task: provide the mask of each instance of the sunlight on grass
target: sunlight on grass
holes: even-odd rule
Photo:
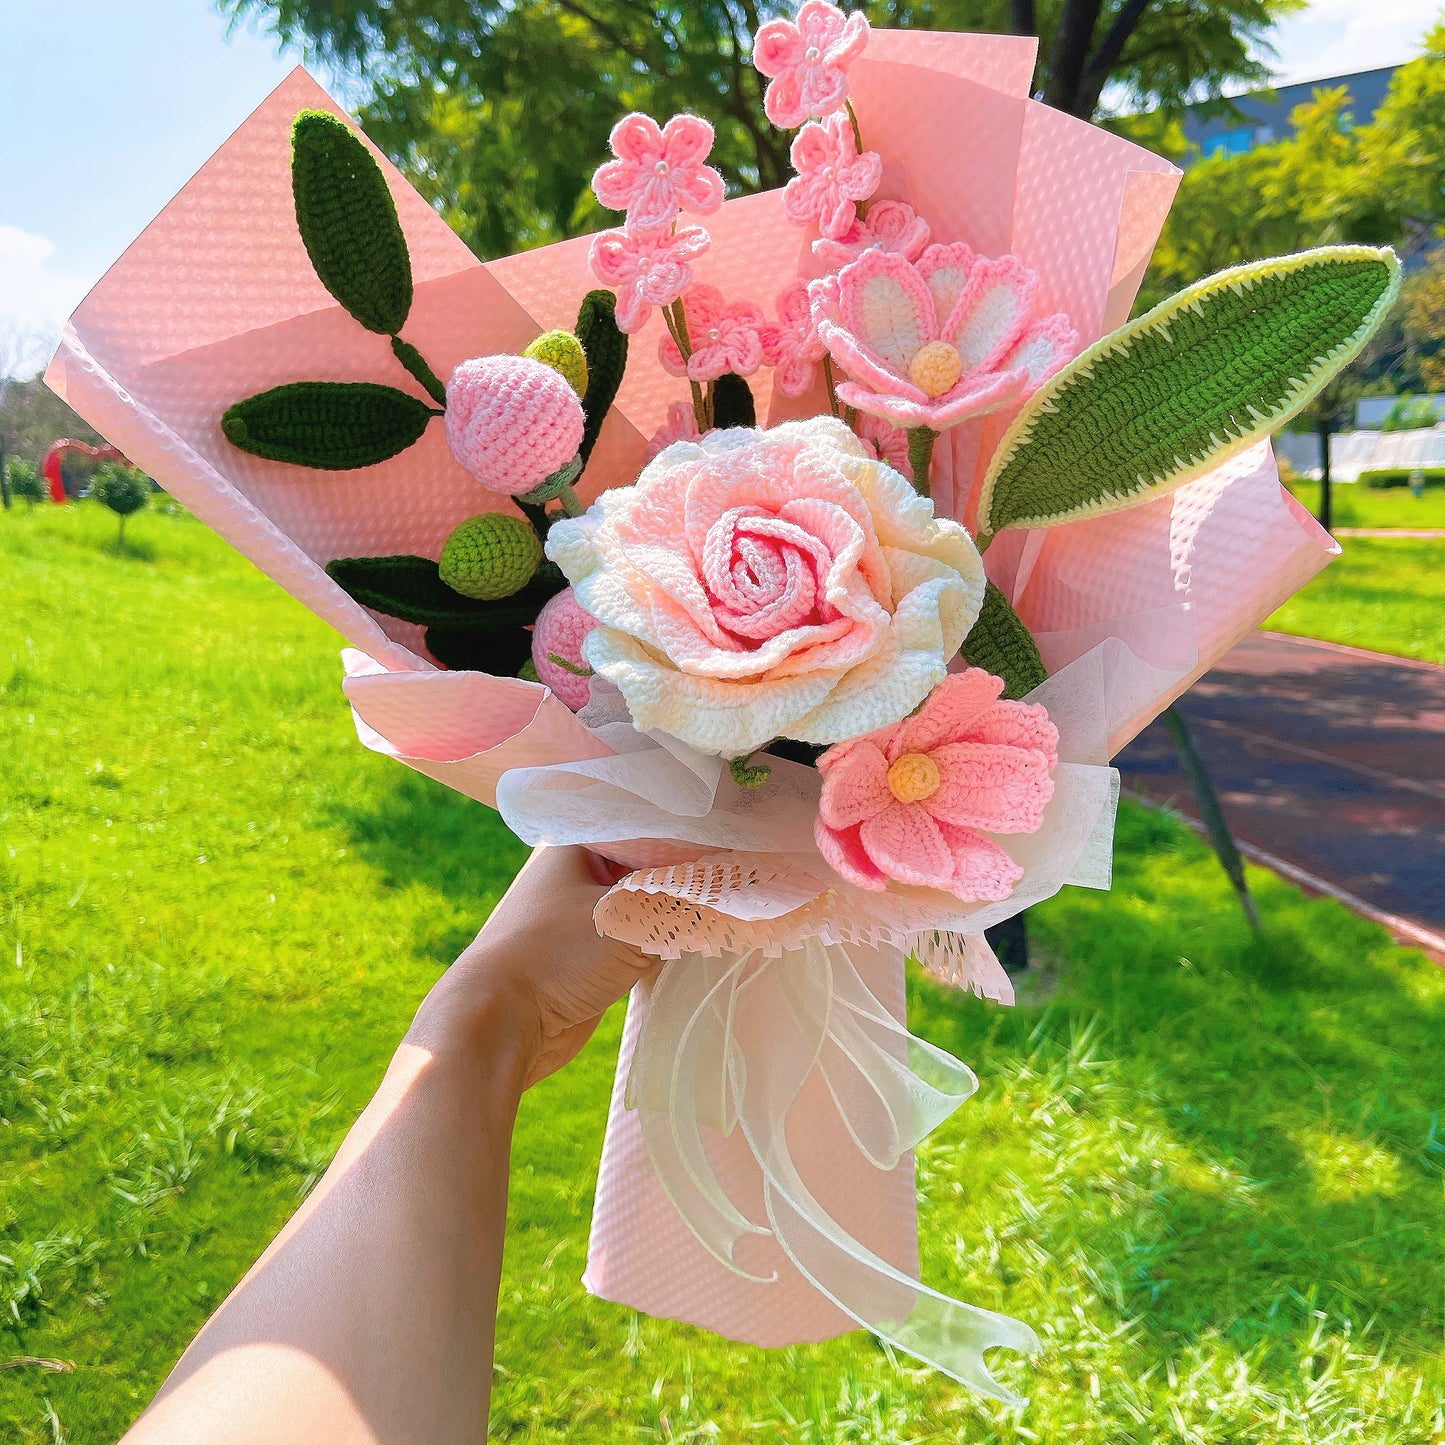
[[[1334,904],[1307,900],[1268,873],[1252,876],[1268,933],[1251,937],[1211,856],[1169,819],[1129,808],[1122,817],[1115,894],[1067,893],[1036,912],[1037,949],[1055,975],[1012,1011],[912,982],[913,1026],[975,1067],[981,1091],[919,1151],[925,1277],[940,1288],[1032,1321],[1046,1345],[1037,1362],[995,1361],[1034,1402],[1020,1414],[978,1400],[863,1336],[767,1354],[590,1299],[579,1284],[620,1011],[575,1064],[528,1095],[519,1118],[498,1343],[493,1438],[518,1441],[1007,1442],[1437,1442],[1445,1437],[1445,1212],[1445,975]],[[323,1169],[430,983],[472,934],[524,854],[492,815],[360,748],[339,690],[338,639],[190,519],[139,515],[131,555],[111,552],[113,518],[86,507],[0,515],[7,622],[0,653],[0,1000],[0,1368],[0,1403],[0,1438],[26,1443],[112,1441],[140,1409],[186,1342]]]
[[[1425,488],[1419,497],[1413,496],[1407,487],[1371,488],[1358,483],[1335,483],[1331,490],[1332,525],[1341,527],[1445,530],[1445,486],[1433,485]],[[1302,479],[1289,488],[1312,514],[1317,514],[1320,500],[1320,483]]]

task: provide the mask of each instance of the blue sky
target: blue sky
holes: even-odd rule
[[[244,26],[231,33],[206,0],[0,0],[0,275],[0,367],[36,364],[68,314],[121,251],[300,58],[280,51],[274,40]],[[1445,0],[1314,0],[1305,13],[1288,21],[1278,34],[1280,80],[1316,78],[1405,60]],[[27,356],[16,357],[16,337],[31,335]]]

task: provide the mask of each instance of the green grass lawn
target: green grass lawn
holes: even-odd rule
[[[867,1335],[770,1355],[590,1299],[578,1284],[620,1014],[615,1010],[577,1063],[527,1096],[518,1129],[494,1391],[494,1438],[519,1441],[1008,1442],[1437,1442],[1445,1427],[1445,973],[1331,902],[1309,901],[1267,873],[1254,876],[1267,935],[1251,938],[1215,865],[1192,835],[1164,817],[1125,809],[1113,896],[1070,891],[1037,911],[1038,967],[1020,1007],[1008,1011],[916,982],[913,1026],[977,1068],[981,1092],[928,1142],[919,1159],[926,1279],[1034,1323],[1047,1347],[1035,1366],[1003,1368],[1035,1401],[1021,1415],[973,1398],[938,1376],[889,1359]],[[368,1096],[420,997],[485,915],[523,853],[491,814],[359,747],[339,690],[338,639],[192,520],[141,514],[130,526],[135,552],[113,553],[114,519],[87,505],[0,515],[0,1156],[0,1440],[111,1442],[137,1413],[190,1336],[297,1203]]]
[[[1445,540],[1411,539],[1342,538],[1342,555],[1264,624],[1270,629],[1445,664]]]
[[[1332,526],[1342,527],[1417,529],[1445,529],[1445,486],[1428,486],[1419,498],[1413,497],[1406,487],[1374,489],[1355,483],[1336,483],[1332,488]],[[1290,487],[1297,497],[1313,514],[1318,511],[1320,486],[1318,482],[1302,480]]]

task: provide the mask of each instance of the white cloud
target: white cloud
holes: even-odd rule
[[[1272,39],[1279,58],[1273,63],[1277,82],[1284,84],[1350,74],[1404,62],[1415,55],[1426,32],[1443,15],[1441,0],[1381,0],[1365,5],[1359,0],[1314,0],[1307,9],[1280,22]]]
[[[29,374],[45,361],[64,323],[97,278],[77,273],[56,262],[56,245],[50,238],[10,225],[0,223],[0,373]]]

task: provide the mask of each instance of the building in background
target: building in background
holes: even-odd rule
[[[1291,115],[1295,108],[1310,101],[1316,91],[1348,87],[1351,99],[1350,112],[1355,125],[1368,123],[1383,99],[1397,67],[1389,66],[1367,71],[1294,84],[1229,98],[1239,114],[1207,116],[1199,106],[1186,110],[1182,127],[1192,148],[1184,164],[1201,157],[1242,154],[1256,147],[1292,134]]]

